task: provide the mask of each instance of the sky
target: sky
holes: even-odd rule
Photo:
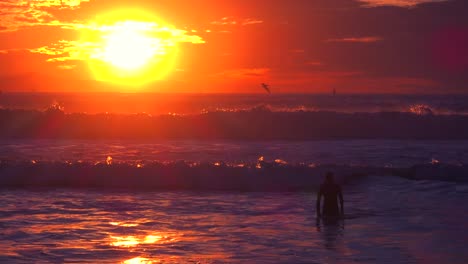
[[[0,2],[0,89],[5,92],[100,92],[105,91],[130,92],[240,93],[252,93],[263,92],[260,83],[269,83],[274,93],[327,93],[335,89],[340,93],[468,93],[468,3],[464,0],[202,0],[195,1],[181,0],[140,1],[136,0],[7,0]]]

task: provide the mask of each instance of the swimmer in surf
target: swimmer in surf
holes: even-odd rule
[[[344,214],[343,197],[340,185],[336,184],[334,181],[334,177],[333,173],[329,172],[326,175],[324,183],[320,187],[317,197],[317,201],[316,205],[317,215],[319,218],[323,216],[325,218],[341,218]],[[322,211],[320,207],[321,199],[322,195],[324,197],[324,201]],[[338,198],[340,202],[340,206],[341,210],[339,210],[338,203]]]

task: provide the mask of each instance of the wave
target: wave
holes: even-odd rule
[[[349,113],[318,111],[275,112],[265,107],[256,107],[248,110],[208,112],[194,115],[184,115],[170,114],[153,116],[143,113],[129,115],[121,114],[108,114],[64,113],[60,107],[54,106],[44,111],[0,109],[0,138],[68,138],[91,139],[236,139],[259,140],[303,140],[326,139],[468,139],[468,115],[436,115],[424,108],[418,108],[412,112],[385,112],[371,113],[363,112]]]
[[[348,113],[363,112],[361,111],[354,111],[351,109],[346,110],[342,108],[339,112],[336,108],[316,107],[303,105],[291,106],[278,106],[267,104],[259,104],[252,107],[238,107],[234,108],[224,107],[216,107],[206,108],[202,109],[201,113],[218,112],[241,112],[258,111],[281,112],[327,112]],[[377,110],[376,108],[372,108],[368,109],[367,113],[389,112],[396,112],[411,113],[417,115],[468,115],[468,112],[460,111],[455,111],[444,109],[439,109],[431,106],[427,104],[418,103],[416,104],[411,104],[407,106],[403,106],[393,107],[394,109],[386,111]]]
[[[169,112],[181,114],[198,114],[202,112],[229,111],[249,110],[253,108],[267,106],[271,111],[280,112],[303,110],[308,111],[365,112],[397,111],[402,112],[445,114],[468,114],[467,95],[438,95],[404,94],[339,94],[335,97],[331,94],[248,94],[192,94],[122,93],[5,93],[0,96],[0,107],[13,108],[42,109],[52,103],[65,109],[67,113],[80,112],[96,113],[103,112],[130,113],[145,112],[153,114],[164,114]]]
[[[413,180],[430,180],[468,183],[468,165],[427,164],[417,165],[407,168],[369,167],[362,166],[328,165],[286,164],[278,161],[270,163],[261,161],[249,164],[227,164],[222,162],[210,163],[191,163],[183,161],[164,163],[159,162],[139,163],[112,163],[112,159],[107,159],[105,163],[69,162],[15,161],[0,161],[0,187],[40,187],[53,188],[57,187],[66,188],[99,188],[108,189],[121,188],[159,190],[205,190],[228,191],[307,191],[316,189],[323,180],[323,175],[329,171],[334,172],[339,183],[346,184],[365,179],[368,176],[398,176]]]

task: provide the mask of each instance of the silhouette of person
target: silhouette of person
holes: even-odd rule
[[[327,172],[326,174],[324,183],[320,187],[317,197],[317,201],[316,205],[317,215],[318,217],[331,218],[338,218],[344,215],[343,197],[340,185],[336,184],[334,181],[334,176],[332,172]],[[321,211],[320,205],[322,195],[324,199],[322,210]],[[340,201],[341,211],[339,210],[338,205],[338,198]]]

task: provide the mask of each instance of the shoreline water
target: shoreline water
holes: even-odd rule
[[[464,249],[467,236],[463,221],[467,216],[466,204],[458,202],[467,198],[468,190],[457,189],[455,183],[414,182],[399,178],[370,177],[365,181],[344,186],[345,208],[347,219],[340,224],[328,224],[315,221],[315,193],[236,193],[214,192],[141,192],[135,191],[113,192],[94,190],[78,190],[60,189],[35,191],[21,190],[0,190],[0,205],[3,209],[0,215],[0,244],[3,250],[0,254],[0,261],[22,263],[33,261],[52,262],[67,262],[132,263],[129,261],[175,263],[243,263],[250,261],[269,263],[372,263],[439,263],[443,261],[456,264],[465,263],[468,257]]]

